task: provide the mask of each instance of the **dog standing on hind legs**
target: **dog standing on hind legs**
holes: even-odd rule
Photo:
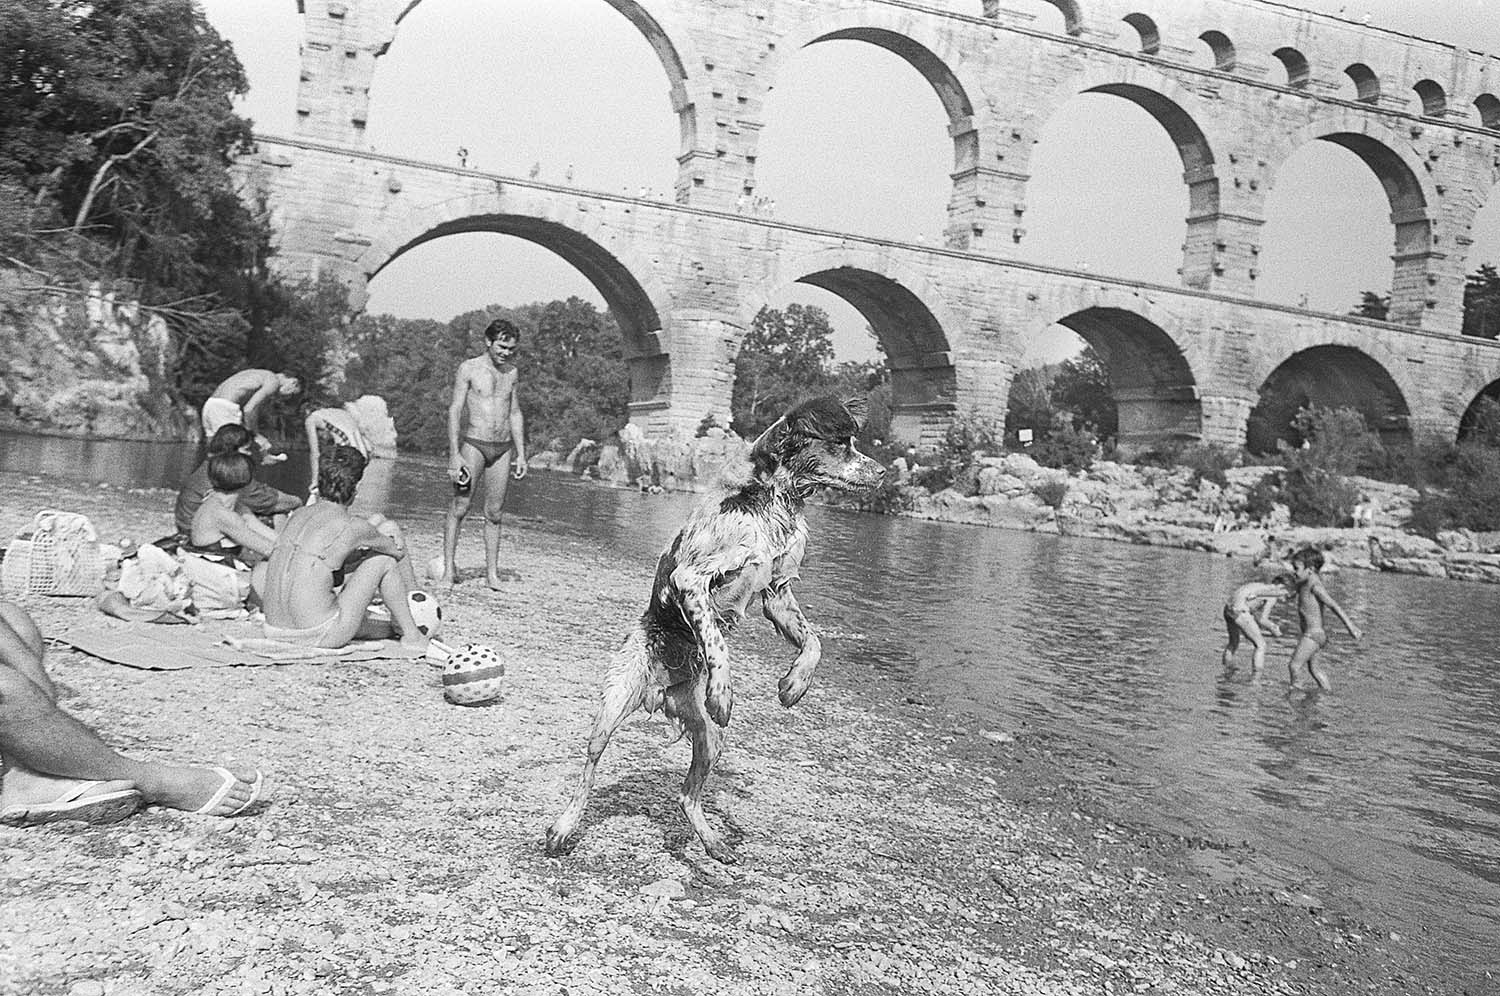
[[[733,702],[726,637],[759,594],[764,615],[799,652],[777,688],[784,707],[794,706],[806,693],[821,656],[821,646],[791,590],[804,555],[808,531],[802,508],[809,496],[822,487],[854,492],[875,487],[885,474],[881,465],[855,448],[865,405],[821,396],[793,406],[751,445],[749,472],[697,507],[660,558],[647,609],[611,662],[591,730],[583,772],[568,805],[547,832],[546,853],[558,854],[568,849],[584,811],[600,757],[614,732],[635,709],[664,710],[689,739],[693,754],[680,798],[682,810],[710,856],[723,863],[737,863],[737,854],[707,822],[702,807],[702,788],[722,749]]]

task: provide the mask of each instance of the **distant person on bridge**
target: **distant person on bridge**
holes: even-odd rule
[[[247,369],[233,375],[221,383],[210,398],[205,401],[202,411],[202,425],[206,439],[212,439],[217,430],[226,424],[239,424],[257,434],[257,440],[263,450],[269,449],[269,442],[257,432],[258,417],[264,404],[273,397],[289,397],[300,392],[301,384],[295,376],[263,369]],[[285,454],[267,456],[266,463],[285,458]]]
[[[485,329],[486,353],[463,361],[456,373],[448,415],[450,454],[448,474],[454,490],[445,524],[443,568],[438,583],[450,586],[456,583],[456,546],[461,525],[470,508],[475,483],[482,477],[487,584],[497,590],[500,585],[498,558],[502,511],[510,474],[521,480],[527,473],[523,418],[518,399],[518,372],[513,360],[520,344],[520,330],[508,320],[496,319]]]

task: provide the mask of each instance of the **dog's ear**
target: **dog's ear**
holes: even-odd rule
[[[842,399],[842,404],[856,424],[857,431],[863,429],[868,419],[869,411],[868,400],[866,396],[852,396]]]
[[[772,471],[780,464],[785,438],[789,430],[786,416],[783,415],[770,425],[751,445],[750,458],[757,471]]]

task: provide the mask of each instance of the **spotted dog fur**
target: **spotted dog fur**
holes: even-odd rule
[[[759,595],[763,614],[799,652],[777,687],[780,704],[791,708],[806,694],[821,656],[821,646],[792,592],[809,537],[802,507],[809,496],[822,487],[854,492],[876,486],[884,475],[880,464],[855,449],[855,438],[864,416],[864,404],[825,397],[809,400],[790,409],[752,445],[749,469],[721,494],[701,502],[659,559],[649,605],[610,664],[589,739],[586,761],[573,797],[547,833],[546,851],[554,855],[569,849],[587,803],[599,759],[616,729],[636,708],[663,709],[690,740],[693,757],[679,798],[684,814],[709,854],[722,863],[736,863],[738,855],[705,820],[701,798],[703,786],[721,751],[734,704],[726,636]]]

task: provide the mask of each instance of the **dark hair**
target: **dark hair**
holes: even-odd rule
[[[254,465],[252,459],[237,450],[224,453],[216,453],[208,458],[208,476],[213,489],[222,492],[236,492],[247,486],[253,478]]]
[[[491,321],[484,331],[486,342],[492,343],[499,339],[511,339],[519,341],[521,334],[517,326],[508,320],[503,318]]]
[[[318,476],[318,489],[320,497],[347,506],[353,501],[356,489],[361,479],[367,464],[366,458],[355,448],[344,445],[337,445],[322,452],[320,456]]]
[[[253,433],[242,425],[235,423],[229,423],[220,427],[209,441],[207,447],[207,453],[210,457],[219,454],[225,454],[235,452],[253,443],[255,438]]]
[[[863,417],[867,409],[864,399],[852,399],[845,401],[833,396],[821,396],[807,399],[791,407],[753,443],[750,458],[758,473],[769,473],[787,461],[806,439],[845,440],[861,431]]]
[[[1315,571],[1321,571],[1325,562],[1322,552],[1315,547],[1307,546],[1298,550],[1291,556],[1291,563],[1295,566],[1302,566],[1309,567]]]

